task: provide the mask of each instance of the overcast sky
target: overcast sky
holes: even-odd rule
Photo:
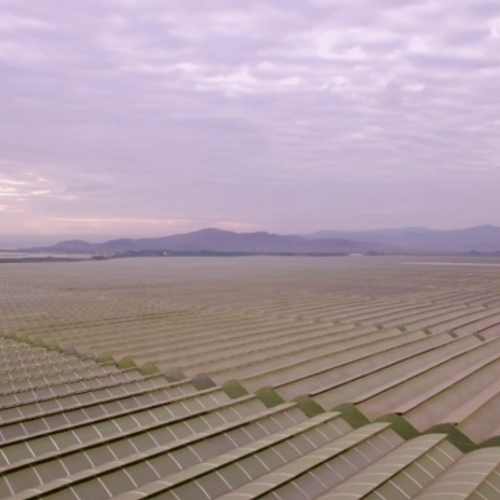
[[[29,233],[99,235],[163,235],[214,226],[239,231],[266,230],[283,233],[407,226],[455,228],[487,223],[500,225],[500,2],[496,0],[266,0],[0,0],[0,234]]]

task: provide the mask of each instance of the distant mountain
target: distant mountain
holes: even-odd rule
[[[62,241],[53,246],[30,248],[29,252],[97,254],[136,254],[156,252],[193,253],[223,253],[280,254],[325,254],[372,253],[395,254],[407,253],[426,254],[485,252],[500,252],[500,227],[484,225],[458,230],[436,230],[418,227],[364,231],[322,231],[304,236],[274,234],[266,232],[238,233],[211,228],[189,233],[157,238],[144,238],[136,239],[128,238],[114,239],[101,243],[93,244],[79,239]]]
[[[85,253],[93,251],[94,245],[86,242],[82,240],[68,240],[58,243],[50,248],[56,252],[71,252],[69,253],[78,252]]]
[[[500,251],[500,228],[492,225],[484,225],[458,230],[436,230],[424,228],[413,228],[387,229],[367,231],[323,231],[307,235],[306,238],[312,239],[345,238],[353,241],[397,247],[406,252],[433,253],[460,253],[476,251],[481,252],[495,252]]]
[[[378,253],[394,253],[398,249],[385,245],[352,241],[342,238],[331,238],[325,239],[319,238],[309,239],[296,235],[281,235],[264,232],[246,233],[238,233],[210,228],[194,232],[159,238],[123,239],[117,239],[98,244],[93,244],[80,240],[63,241],[51,247],[42,247],[29,249],[33,252],[96,253],[115,253],[138,252],[153,250],[158,251],[187,252],[204,252],[274,254],[282,253],[301,254],[336,254],[377,252]]]
[[[75,240],[79,238],[79,235],[71,234],[60,235],[48,234],[0,234],[0,249],[6,249],[15,250],[20,248],[41,247],[52,246],[61,241]],[[107,239],[116,238],[116,235],[86,234],[85,238],[91,241],[103,241],[103,239]]]

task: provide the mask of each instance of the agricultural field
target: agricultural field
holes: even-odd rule
[[[82,500],[160,498],[176,500],[209,499],[379,499],[500,498],[500,260],[482,258],[392,257],[247,257],[219,258],[178,257],[119,259],[99,262],[0,264],[0,498],[30,499],[41,498]]]

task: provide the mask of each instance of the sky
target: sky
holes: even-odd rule
[[[500,223],[500,4],[499,0],[272,0],[0,0],[0,234],[77,235],[98,238],[107,235],[158,236],[212,227],[243,232],[264,230],[281,233],[302,233],[331,229],[349,230],[413,226],[453,228]]]

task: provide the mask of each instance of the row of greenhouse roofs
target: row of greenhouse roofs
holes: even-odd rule
[[[0,336],[0,498],[25,499],[124,499],[160,498],[176,500],[211,499],[388,499],[496,499],[500,497],[500,409],[500,339],[491,326],[489,332],[451,330],[413,329],[344,323],[302,334],[309,342],[302,357],[290,346],[281,363],[271,364],[272,355],[248,369],[193,373],[182,366],[165,367],[160,363],[140,363],[127,356],[117,361],[112,355],[91,356],[87,350],[27,336]],[[485,307],[479,322],[498,313]]]

